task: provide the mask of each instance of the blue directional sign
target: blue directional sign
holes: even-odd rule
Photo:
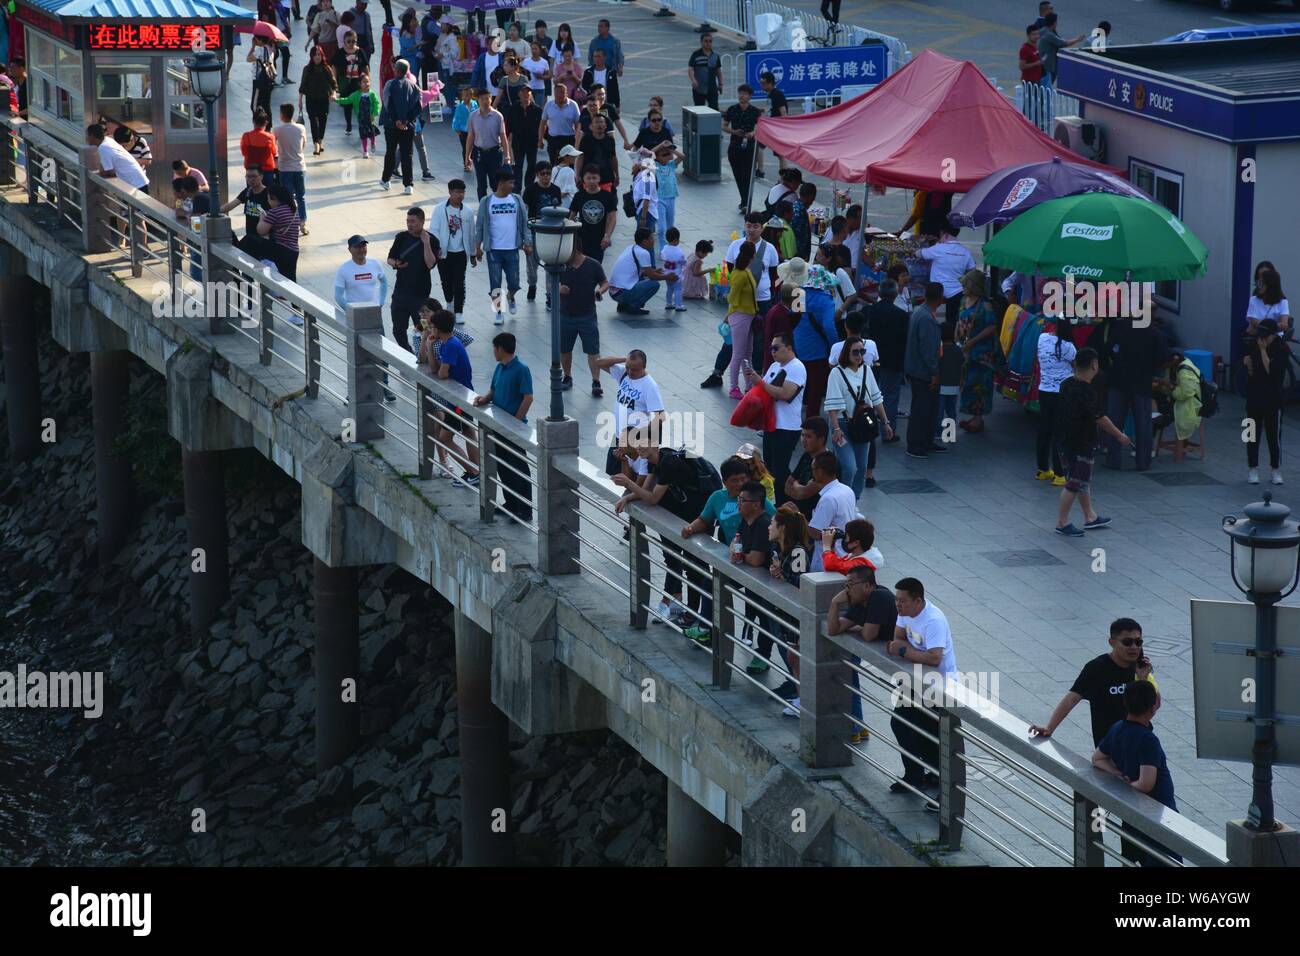
[[[746,52],[745,81],[753,88],[756,99],[764,96],[759,81],[760,73],[770,72],[774,75],[777,87],[789,98],[826,94],[845,86],[872,86],[884,80],[887,74],[887,49],[883,44],[822,48],[810,48],[803,52],[788,50],[767,50]]]

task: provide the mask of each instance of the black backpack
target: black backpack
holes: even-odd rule
[[[682,520],[691,521],[698,517],[710,495],[724,487],[722,479],[716,467],[705,458],[690,455],[683,449],[665,450],[665,454],[670,454],[678,459],[692,471],[694,476],[693,488],[684,487],[682,483],[674,483],[662,500],[661,505]]]
[[[1200,380],[1200,418],[1205,419],[1215,416],[1219,408],[1218,399],[1218,386],[1213,382],[1206,379],[1202,376]]]
[[[629,218],[636,218],[637,214],[637,205],[633,199],[633,190],[630,188],[622,194],[622,203],[625,216]]]

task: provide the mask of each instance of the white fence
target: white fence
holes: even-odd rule
[[[1050,135],[1053,129],[1054,121],[1057,116],[1078,115],[1080,107],[1078,98],[1061,93],[1051,86],[1039,83],[1021,82],[1015,88],[1015,102],[1018,110],[1027,118],[1042,130]]]

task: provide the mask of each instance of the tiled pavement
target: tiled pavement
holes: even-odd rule
[[[877,475],[880,485],[864,493],[861,510],[875,523],[887,562],[886,579],[916,574],[953,624],[960,669],[999,672],[1002,707],[1030,721],[1044,721],[1085,661],[1106,649],[1107,623],[1119,616],[1135,616],[1142,624],[1164,698],[1157,729],[1169,755],[1181,809],[1216,834],[1250,802],[1250,765],[1196,760],[1192,704],[1189,598],[1236,599],[1220,519],[1259,495],[1246,485],[1238,432],[1241,404],[1229,398],[1209,428],[1209,460],[1174,466],[1165,454],[1147,474],[1098,470],[1095,488],[1099,509],[1115,518],[1113,528],[1072,541],[1053,535],[1055,490],[1033,480],[1033,418],[1011,402],[1000,400],[984,435],[960,437],[951,453],[924,461],[906,460],[897,444],[882,449]],[[299,281],[330,299],[334,271],[346,255],[343,238],[356,231],[369,235],[375,257],[382,257],[413,201],[428,207],[445,197],[446,180],[464,176],[450,124],[432,124],[425,130],[435,183],[416,182],[414,199],[378,189],[379,160],[362,161],[355,139],[345,138],[337,110],[331,119],[325,156],[308,160],[310,236],[304,239]],[[644,348],[670,410],[700,412],[709,456],[717,462],[751,435],[728,425],[732,404],[723,393],[698,389],[720,344],[714,328],[723,313],[711,304],[692,303],[689,312],[663,319],[662,299],[655,299],[648,317],[631,323],[606,304],[600,317],[604,353]],[[549,0],[533,3],[528,16],[569,22],[584,46],[600,16],[611,17],[630,59],[622,89],[631,131],[650,92],[666,96],[669,117],[677,121],[689,90],[683,73],[686,55],[696,44],[689,23],[653,19],[654,6]],[[732,230],[739,228],[733,184],[727,176],[721,184],[699,184],[683,178],[677,218],[686,246],[710,237],[721,251]],[[533,369],[538,415],[547,406],[550,325],[541,301],[528,305],[520,293],[520,313],[504,325],[519,336],[522,358]],[[468,315],[476,384],[485,389],[491,369],[492,320],[484,268],[470,271]],[[598,463],[593,415],[612,408],[612,398],[590,398],[580,356],[574,389],[565,395],[566,410],[583,422],[583,455]],[[1300,770],[1278,767],[1275,782],[1278,816],[1293,823],[1300,818]],[[1086,754],[1091,748],[1085,704],[1056,735],[1062,743]],[[896,226],[905,214],[905,193],[893,191],[883,200],[872,198],[870,219]],[[231,101],[247,101],[249,70],[237,57]],[[631,238],[627,222],[619,222],[613,253]],[[1300,482],[1295,457],[1284,451],[1284,471]],[[231,123],[231,155],[238,157],[239,118]],[[874,756],[893,768],[898,759],[881,747]],[[1105,572],[1093,572],[1097,548],[1104,549]],[[297,96],[296,87],[277,88],[273,100]],[[725,52],[738,47],[724,38],[717,45]],[[880,735],[885,722],[868,716]]]

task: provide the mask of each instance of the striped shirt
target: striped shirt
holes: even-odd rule
[[[299,243],[300,221],[296,212],[288,204],[282,204],[262,214],[262,220],[272,224],[271,237],[276,244],[294,253],[299,252]]]

